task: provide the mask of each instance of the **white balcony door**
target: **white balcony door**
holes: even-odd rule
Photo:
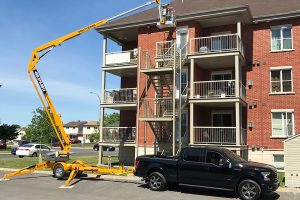
[[[186,44],[188,43],[188,26],[184,26],[182,27],[178,27],[176,31],[176,47],[178,52],[181,48],[182,54],[187,54],[187,48]]]
[[[211,79],[212,81],[227,80],[232,80],[232,75],[231,71],[214,71],[216,72],[212,72],[211,75]]]
[[[223,32],[219,32],[211,33],[211,36],[215,36],[217,37],[212,37],[211,46],[212,44],[211,51],[215,51],[218,52],[223,50],[227,50],[229,47],[225,44],[227,44],[225,40],[220,37],[217,36],[219,36],[231,34],[231,31],[227,31]]]
[[[212,114],[212,126],[215,127],[233,127],[233,116],[232,111],[213,111]]]

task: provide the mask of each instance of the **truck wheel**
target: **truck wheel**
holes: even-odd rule
[[[62,164],[58,164],[54,167],[53,172],[54,176],[59,179],[65,178],[64,177],[66,173]]]
[[[150,174],[148,178],[148,184],[151,190],[156,191],[160,191],[164,190],[166,186],[166,182],[165,178],[161,173],[157,172],[154,172]]]
[[[37,153],[35,151],[32,155],[32,157],[37,157]]]
[[[238,193],[242,200],[256,200],[260,198],[261,194],[261,188],[257,182],[253,181],[254,180],[246,179],[248,180],[244,180],[239,184],[238,189]]]

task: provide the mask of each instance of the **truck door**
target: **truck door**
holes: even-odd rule
[[[190,185],[205,185],[206,181],[202,178],[208,171],[208,167],[205,162],[206,149],[184,149],[184,151],[178,163],[178,172],[179,184]]]
[[[206,161],[208,168],[208,173],[204,174],[204,179],[206,180],[209,187],[221,188],[226,189],[230,189],[228,190],[234,189],[234,170],[228,166],[220,166],[219,162],[222,158],[223,160],[227,159],[217,152],[209,150],[206,155]]]

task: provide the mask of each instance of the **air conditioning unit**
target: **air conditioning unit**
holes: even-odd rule
[[[252,87],[253,85],[253,80],[248,80],[248,87]]]

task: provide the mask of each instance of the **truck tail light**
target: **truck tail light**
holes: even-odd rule
[[[135,161],[134,166],[135,169],[137,169],[139,165],[139,161]]]
[[[29,151],[29,149],[25,149],[25,151]]]
[[[16,151],[20,149],[18,148],[16,148]]]

